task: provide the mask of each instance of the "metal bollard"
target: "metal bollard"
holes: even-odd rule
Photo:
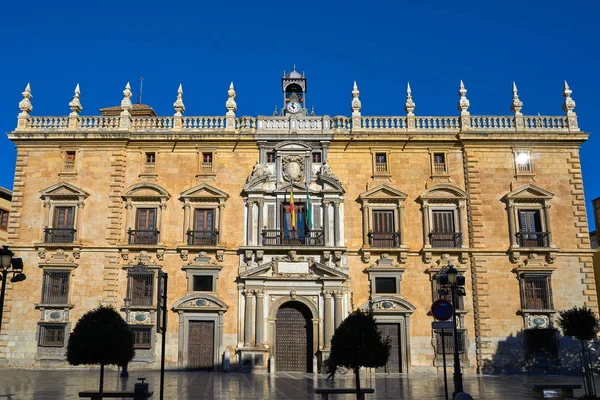
[[[138,380],[142,382],[140,383],[135,383],[134,388],[134,400],[146,400],[150,397],[148,397],[149,389],[149,384],[144,382],[146,378],[138,378]]]

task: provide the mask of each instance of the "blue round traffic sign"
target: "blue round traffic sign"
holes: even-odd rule
[[[434,302],[431,307],[431,313],[437,320],[444,321],[448,320],[452,317],[453,313],[453,309],[452,304],[448,301],[443,299],[439,299]]]

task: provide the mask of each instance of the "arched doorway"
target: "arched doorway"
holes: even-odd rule
[[[291,301],[283,304],[279,309],[276,315],[275,340],[275,366],[278,371],[299,372],[312,372],[313,346],[312,347],[313,337],[312,315],[308,307],[300,302],[296,301]]]

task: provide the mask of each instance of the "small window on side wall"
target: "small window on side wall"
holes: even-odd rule
[[[516,171],[517,175],[529,175],[533,174],[533,169],[531,157],[531,152],[527,151],[516,151],[515,154],[515,159]]]
[[[322,156],[320,152],[317,152],[312,154],[312,160],[313,164],[321,164],[322,162]]]
[[[375,156],[375,173],[378,174],[387,174],[389,171],[388,165],[387,154],[385,153],[376,153]]]
[[[63,347],[65,343],[65,324],[39,324],[39,334],[38,345],[41,347]]]
[[[213,290],[213,277],[210,275],[194,275],[193,278],[193,291],[197,291],[212,292]]]
[[[375,293],[380,294],[393,294],[397,293],[396,277],[375,277]]]
[[[275,158],[276,160],[275,153],[273,152],[268,152],[266,155],[266,162],[269,163],[275,163]]]
[[[65,153],[63,169],[65,171],[74,171],[75,169],[75,164],[76,152],[74,151],[66,151]]]
[[[433,156],[433,170],[434,174],[446,174],[447,172],[446,155],[443,153],[434,153]]]
[[[0,230],[6,230],[8,229],[8,225],[9,213],[7,210],[1,209],[0,210]]]

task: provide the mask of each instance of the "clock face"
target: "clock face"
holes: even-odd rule
[[[292,113],[296,113],[300,111],[300,104],[296,102],[289,102],[286,108],[288,112]]]

